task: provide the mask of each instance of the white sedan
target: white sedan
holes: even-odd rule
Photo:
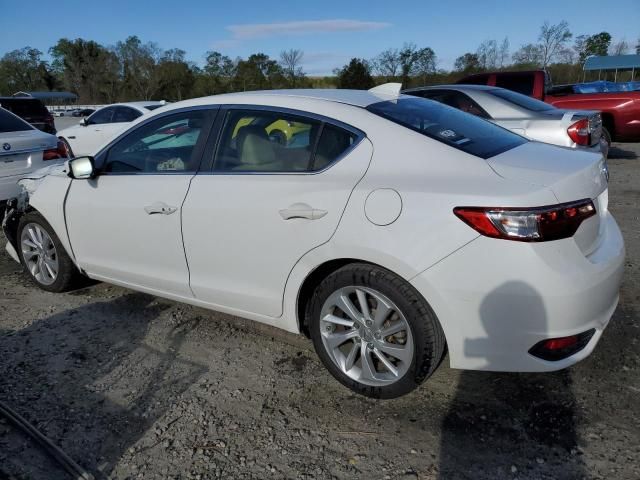
[[[0,203],[18,195],[20,188],[17,183],[21,178],[36,170],[51,164],[58,163],[66,159],[66,154],[62,146],[55,136],[42,132],[7,110],[0,108]]]
[[[134,120],[147,113],[166,104],[164,101],[143,101],[141,102],[134,102],[114,104],[101,108],[88,117],[80,120],[78,125],[70,127],[58,132],[58,136],[64,143],[70,156],[94,155],[102,145],[110,140],[118,134],[127,129]]]
[[[476,117],[430,100],[395,94],[381,87],[372,91],[308,90],[230,94],[184,101],[143,117],[94,156],[71,159],[66,170],[46,177],[39,186],[31,186],[28,201],[12,202],[5,226],[9,254],[25,265],[34,283],[46,290],[58,292],[71,288],[82,275],[156,295],[239,316],[310,336],[321,361],[339,381],[360,394],[381,398],[397,397],[412,390],[432,374],[447,352],[452,368],[511,371],[549,371],[564,368],[586,357],[594,349],[616,307],[623,268],[624,246],[620,230],[607,208],[607,173],[602,156],[530,141]],[[286,138],[275,141],[268,132],[282,123],[296,126]]]

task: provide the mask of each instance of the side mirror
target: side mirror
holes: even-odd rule
[[[72,159],[68,161],[69,167],[69,177],[76,179],[90,179],[95,176],[94,161],[93,157],[89,156],[85,156],[81,157],[77,157]]]
[[[82,118],[79,122],[80,125],[83,126],[87,126],[88,124],[87,118],[85,117],[86,118]]]

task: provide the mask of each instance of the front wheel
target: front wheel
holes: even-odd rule
[[[73,262],[64,249],[59,239],[47,221],[38,212],[29,212],[21,218],[18,227],[18,252],[22,262],[33,282],[42,289],[53,292],[62,292],[71,289],[82,277]]]
[[[337,380],[358,393],[375,398],[395,398],[412,391],[431,375],[443,357],[445,342],[443,331],[433,311],[419,293],[406,281],[391,272],[376,266],[361,264],[350,264],[329,275],[317,288],[307,308],[307,319],[315,349],[323,363]]]

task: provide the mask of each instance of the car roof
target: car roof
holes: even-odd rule
[[[294,98],[323,101],[350,105],[364,108],[372,104],[395,99],[399,97],[398,95],[392,95],[364,90],[334,89],[284,89],[282,90],[272,90],[256,91],[233,93],[216,95],[188,100],[170,105],[175,106],[193,106],[213,104],[232,103],[236,101],[246,102],[247,100],[253,98],[257,101],[272,101],[277,98]]]
[[[137,101],[133,102],[123,102],[107,105],[101,108],[104,108],[118,106],[126,106],[133,107],[139,109],[145,109],[149,106],[162,106],[169,103],[165,101]]]
[[[498,89],[498,87],[485,85],[467,84],[451,84],[447,85],[438,85],[418,87],[409,89],[403,90],[403,93],[408,93],[420,91],[431,90],[447,89],[463,91],[463,90],[470,91],[490,91]]]

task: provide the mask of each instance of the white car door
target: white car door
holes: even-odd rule
[[[219,114],[220,135],[211,172],[199,172],[192,181],[183,210],[183,231],[186,255],[189,263],[191,288],[197,298],[212,305],[275,317],[281,315],[283,294],[287,278],[295,264],[305,253],[329,240],[335,231],[353,188],[364,175],[372,156],[372,145],[361,132],[343,125],[337,125],[276,110],[232,108]]]
[[[196,109],[179,113],[168,113],[141,124],[100,154],[95,163],[100,173],[92,180],[73,180],[65,205],[65,211],[71,244],[78,263],[91,277],[150,291],[192,298],[188,283],[188,273],[181,233],[181,209],[191,179],[197,170],[215,109]]]

